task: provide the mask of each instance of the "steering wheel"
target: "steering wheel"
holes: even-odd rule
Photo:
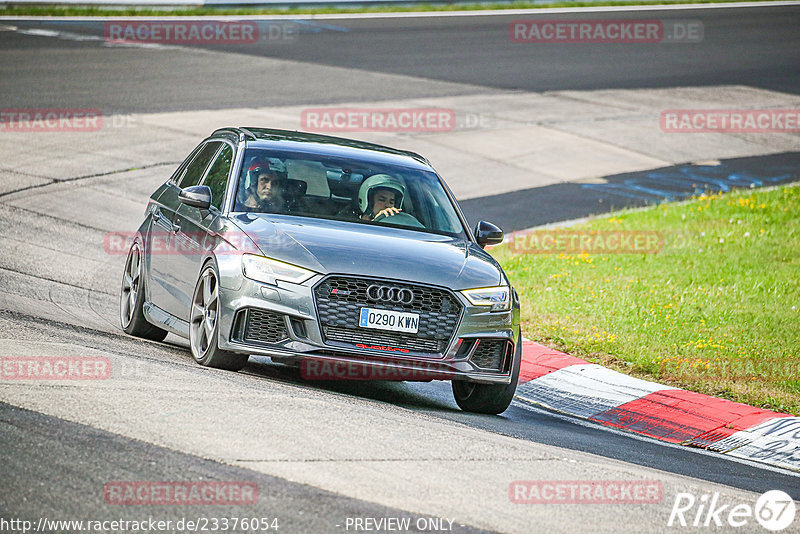
[[[407,213],[401,212],[388,217],[382,214],[378,215],[372,222],[382,222],[395,225],[407,226],[419,228],[424,228],[424,225],[418,221],[415,217]]]

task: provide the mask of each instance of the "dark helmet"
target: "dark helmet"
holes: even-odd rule
[[[250,161],[250,164],[248,168],[247,183],[248,187],[257,185],[257,178],[259,174],[266,172],[274,175],[281,179],[286,179],[288,175],[286,165],[280,160],[276,158],[267,158],[257,157]]]

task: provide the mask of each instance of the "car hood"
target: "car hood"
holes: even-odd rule
[[[232,218],[233,222],[252,239],[265,256],[306,268],[323,274],[336,273],[405,280],[448,287],[455,290],[499,285],[504,279],[501,269],[491,256],[474,243],[463,239],[384,226],[268,214],[243,214]]]

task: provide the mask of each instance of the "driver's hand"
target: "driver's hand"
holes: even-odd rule
[[[373,218],[373,220],[379,217],[379,216],[390,217],[399,213],[403,210],[395,207],[388,207],[378,212]]]

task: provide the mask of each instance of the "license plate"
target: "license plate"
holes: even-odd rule
[[[359,323],[360,327],[407,333],[417,333],[419,324],[419,314],[367,308],[361,308]]]

